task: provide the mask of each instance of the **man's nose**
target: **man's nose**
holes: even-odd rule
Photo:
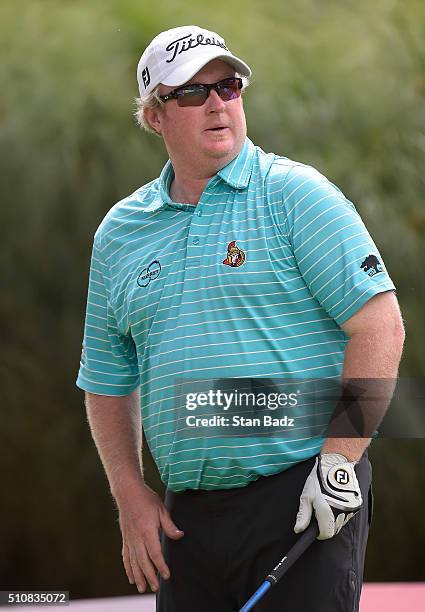
[[[208,98],[206,102],[209,111],[219,111],[224,110],[225,106],[225,102],[221,99],[216,90],[212,89],[211,88]]]

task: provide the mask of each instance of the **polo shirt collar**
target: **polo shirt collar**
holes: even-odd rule
[[[217,175],[229,185],[237,189],[243,189],[247,187],[252,171],[255,149],[255,147],[248,137],[245,142],[239,154],[223,168],[217,172]],[[170,160],[169,159],[163,168],[159,177],[159,194],[163,204],[168,204],[172,203],[169,193],[170,186],[174,176],[174,171]]]
[[[159,177],[159,195],[163,205],[166,204],[173,203],[169,194],[172,181],[174,177],[174,170],[170,160],[168,160],[162,170]]]
[[[237,157],[234,159],[216,174],[231,186],[238,189],[242,189],[247,188],[252,171],[255,148],[252,142],[247,137],[244,144],[244,145]]]

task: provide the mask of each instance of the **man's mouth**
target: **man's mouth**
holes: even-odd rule
[[[227,129],[229,129],[225,126],[220,126],[218,127],[210,128],[205,131],[211,131],[218,132],[223,131]]]

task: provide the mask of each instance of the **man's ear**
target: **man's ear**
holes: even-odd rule
[[[144,113],[144,117],[146,121],[153,130],[158,134],[162,134],[161,125],[161,109],[157,107],[153,109],[151,108],[144,108],[143,113]]]

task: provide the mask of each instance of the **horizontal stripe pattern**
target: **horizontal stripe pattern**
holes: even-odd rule
[[[174,174],[169,161],[159,177],[115,205],[107,214],[95,234],[90,272],[83,350],[77,382],[78,387],[96,394],[123,396],[140,386],[142,421],[148,443],[164,484],[176,492],[189,488],[218,489],[244,486],[262,475],[272,475],[316,454],[323,443],[323,430],[330,417],[329,404],[302,392],[303,379],[338,380],[341,374],[347,338],[340,326],[377,293],[395,289],[378,251],[352,203],[332,183],[312,167],[262,151],[247,139],[239,155],[208,182],[197,206],[172,202],[168,193]],[[298,383],[300,393],[292,430],[248,436],[241,427],[225,437],[220,430],[206,434],[187,426],[184,399],[178,381],[183,377],[186,391],[197,387],[197,380],[277,378]],[[238,268],[223,264],[231,241],[244,253],[245,261]],[[369,264],[380,261],[379,271]],[[366,270],[360,266],[370,256]]]

